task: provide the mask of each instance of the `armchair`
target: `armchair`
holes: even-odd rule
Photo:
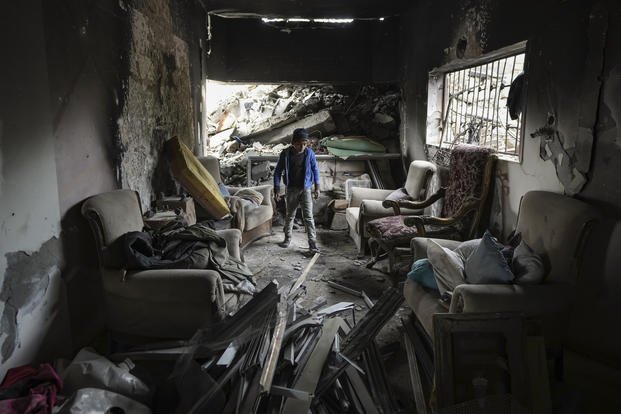
[[[241,247],[243,249],[256,240],[272,233],[272,223],[273,213],[275,209],[273,197],[273,188],[270,184],[251,187],[226,187],[229,192],[232,196],[238,191],[244,188],[251,189],[260,192],[263,196],[262,204],[258,206],[245,206],[242,212],[237,212],[233,218],[233,227],[238,229],[242,232]],[[206,168],[218,184],[222,183],[218,158],[211,156],[199,157],[200,163]]]
[[[81,211],[91,227],[96,243],[105,302],[107,327],[114,336],[126,343],[139,343],[149,339],[173,339],[189,338],[199,328],[208,323],[222,319],[228,310],[237,303],[237,295],[225,294],[220,274],[214,270],[192,269],[166,269],[127,271],[121,267],[121,252],[115,241],[126,232],[143,230],[143,221],[139,195],[133,190],[117,190],[89,197],[82,205]],[[239,230],[231,229],[218,232],[226,240],[230,256],[240,259],[239,243],[241,235]]]
[[[354,241],[358,249],[359,254],[363,254],[366,252],[367,242],[369,235],[366,228],[368,222],[375,219],[388,216],[395,214],[393,208],[389,207],[384,207],[382,203],[387,196],[395,190],[373,189],[354,187],[349,205],[346,211],[346,217],[349,227],[349,232],[350,236]],[[437,168],[433,163],[421,160],[416,160],[411,163],[408,170],[408,174],[404,184],[404,188],[409,195],[415,200],[423,200],[428,190],[431,179],[436,172]],[[404,215],[420,214],[422,210],[415,210],[404,208],[400,213]]]
[[[449,166],[447,187],[441,189],[422,202],[402,201],[384,201],[382,206],[393,209],[394,215],[373,220],[366,224],[374,257],[366,266],[370,267],[378,261],[387,257],[394,261],[394,251],[398,248],[408,248],[411,240],[415,237],[427,236],[446,239],[463,240],[471,238],[477,233],[485,208],[493,173],[496,157],[491,149],[478,146],[462,144],[455,147],[451,153]],[[443,203],[440,217],[420,215],[404,215],[402,209],[423,210],[442,199]]]
[[[576,284],[585,246],[592,224],[598,217],[595,209],[586,203],[559,194],[541,191],[531,191],[522,196],[515,232],[542,258],[549,272],[542,283],[534,285],[502,284],[493,285],[485,284],[463,284],[454,289],[448,312],[454,313],[477,312],[521,312],[528,316],[535,316],[542,319],[546,342],[558,343],[562,338],[570,310],[576,293]],[[433,338],[432,315],[448,311],[438,302],[439,294],[426,290],[416,283],[408,279],[404,286],[404,295],[407,303],[414,312],[429,338]],[[412,254],[415,260],[427,257],[427,238],[417,237],[411,240]],[[431,239],[444,247],[454,249],[460,243],[452,240]]]

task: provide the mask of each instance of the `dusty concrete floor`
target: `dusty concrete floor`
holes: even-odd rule
[[[358,258],[356,248],[346,231],[318,229],[317,234],[321,255],[308,274],[306,280],[307,292],[301,303],[310,302],[320,296],[324,296],[329,304],[345,301],[355,303],[355,312],[342,314],[351,324],[354,317],[357,321],[365,315],[368,309],[361,298],[339,291],[327,285],[326,281],[330,280],[357,290],[362,290],[374,301],[378,299],[384,290],[390,286],[399,287],[401,280],[396,280],[382,271],[382,262],[375,266],[381,270],[367,269],[364,265],[369,258]],[[307,251],[308,245],[304,228],[294,230],[291,247],[285,249],[277,246],[283,239],[282,227],[274,227],[274,234],[256,241],[246,248],[244,255],[245,261],[255,273],[258,286],[261,289],[274,279],[280,284],[291,284],[302,272],[311,259],[303,254]],[[392,319],[385,325],[376,338],[380,351],[386,355],[385,364],[396,395],[406,412],[413,412],[414,406],[405,351],[401,343],[401,318],[405,318],[411,313],[405,301]]]

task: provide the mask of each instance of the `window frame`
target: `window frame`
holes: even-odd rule
[[[428,89],[427,102],[426,145],[441,150],[440,143],[446,107],[448,103],[448,91],[445,87],[445,78],[448,73],[483,65],[519,54],[524,54],[524,63],[523,70],[524,74],[523,93],[524,98],[522,103],[519,135],[517,145],[516,155],[498,153],[498,158],[504,160],[518,163],[522,163],[525,132],[527,102],[528,64],[528,41],[522,41],[474,58],[454,60],[440,67],[431,70],[428,75]]]

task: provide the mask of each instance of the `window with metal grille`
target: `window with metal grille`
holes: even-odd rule
[[[448,65],[430,73],[427,143],[439,147],[441,153],[459,143],[470,143],[495,149],[500,158],[516,161],[520,161],[522,132],[522,86],[525,67],[525,43],[521,43],[476,60]]]

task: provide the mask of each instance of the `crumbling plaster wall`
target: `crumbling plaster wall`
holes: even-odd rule
[[[429,70],[459,57],[471,57],[528,39],[528,79],[522,163],[499,161],[497,174],[502,184],[496,204],[502,210],[504,233],[509,232],[514,224],[521,196],[526,192],[534,189],[564,192],[571,179],[556,167],[554,159],[545,160],[540,157],[541,137],[532,138],[531,134],[547,124],[549,115],[553,115],[556,132],[567,142],[574,142],[578,136],[580,115],[589,111],[596,113],[597,105],[585,105],[581,90],[586,81],[594,80],[585,75],[587,68],[585,63],[589,54],[589,22],[595,2],[574,1],[525,1],[495,2],[487,0],[454,0],[450,5],[427,1],[421,2],[403,17],[402,24],[405,42],[405,55],[403,83],[406,106],[404,125],[410,158],[424,158],[427,74]],[[606,169],[600,162],[590,167],[587,177]],[[574,148],[572,163],[581,157],[583,152]]]
[[[62,254],[58,238],[60,231],[60,217],[52,119],[49,104],[49,84],[45,51],[41,3],[37,0],[6,4],[0,19],[2,49],[10,64],[0,65],[0,88],[2,96],[0,103],[0,378],[8,368],[55,355],[62,355],[67,349],[67,324],[62,315],[64,304],[64,284],[60,276]]]

